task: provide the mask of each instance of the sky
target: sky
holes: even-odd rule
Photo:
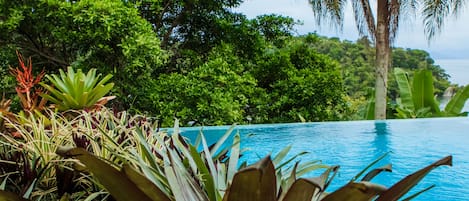
[[[421,19],[405,19],[404,23],[400,26],[394,46],[417,49],[424,49],[431,53],[432,57],[436,59],[469,59],[469,25],[466,20],[469,20],[469,12],[464,12],[469,9],[464,9],[460,16],[456,18],[451,16],[447,19],[441,33],[434,38],[430,43],[426,40],[424,33]],[[319,35],[332,36],[354,41],[359,37],[357,33],[352,11],[351,6],[347,6],[343,30],[342,32],[334,30],[326,25],[321,26],[317,26],[311,9],[306,0],[247,0],[236,10],[243,13],[251,19],[258,15],[274,13],[292,17],[303,22],[303,25],[296,27],[299,34],[304,34],[316,31]]]
[[[459,16],[455,17],[451,16],[446,19],[444,26],[440,34],[436,35],[433,40],[428,42],[424,34],[422,20],[416,17],[413,19],[405,19],[400,25],[396,40],[393,46],[415,49],[422,49],[428,52],[438,65],[442,66],[452,78],[450,80],[459,84],[469,84],[469,2]],[[291,17],[304,23],[296,27],[297,33],[301,35],[311,32],[317,32],[317,34],[330,37],[337,37],[348,40],[353,41],[359,38],[353,16],[353,13],[350,5],[348,5],[345,14],[345,19],[342,31],[338,31],[326,25],[318,26],[315,22],[311,8],[306,0],[244,0],[246,1],[234,10],[243,13],[249,18],[253,18],[259,15],[266,14],[278,14]]]

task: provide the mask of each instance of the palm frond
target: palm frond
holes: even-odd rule
[[[361,0],[357,1],[352,1],[352,8],[354,12],[355,21],[357,26],[357,29],[360,35],[365,36],[370,36],[372,41],[375,41],[376,29],[375,19],[371,8],[369,0]]]
[[[401,17],[400,15],[401,13],[401,0],[391,0],[390,3],[388,10],[389,9],[390,16],[389,27],[390,32],[389,39],[391,43],[395,40],[399,25],[400,24],[399,21]]]
[[[334,28],[338,28],[338,29],[342,30],[344,18],[344,11],[346,3],[346,0],[309,0],[309,4],[311,5],[313,13],[314,16],[318,25],[324,24],[322,23],[328,24]],[[331,22],[333,23],[328,23]]]
[[[423,16],[424,30],[426,37],[430,40],[437,34],[439,34],[443,26],[446,17],[452,13],[454,14],[458,14],[460,10],[464,6],[462,0],[424,0],[423,3],[423,9],[422,14]]]

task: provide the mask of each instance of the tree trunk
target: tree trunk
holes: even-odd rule
[[[376,64],[375,75],[376,79],[375,88],[375,119],[386,119],[386,110],[387,86],[388,68],[390,64],[390,30],[389,26],[390,20],[390,15],[388,1],[386,0],[378,0],[377,24],[376,37]]]

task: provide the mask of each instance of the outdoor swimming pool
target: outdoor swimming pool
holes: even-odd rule
[[[459,118],[442,118],[407,120],[364,121],[314,123],[307,123],[256,125],[237,126],[235,131],[241,132],[241,146],[249,149],[243,156],[250,164],[270,153],[275,153],[288,145],[293,145],[290,155],[304,151],[311,152],[300,159],[305,160],[321,159],[324,164],[341,166],[338,174],[329,188],[329,191],[337,188],[345,184],[362,169],[375,159],[387,152],[391,152],[377,167],[391,162],[393,166],[393,173],[383,173],[371,181],[388,187],[407,175],[447,155],[453,155],[453,167],[443,166],[434,170],[416,186],[414,190],[421,190],[435,183],[436,187],[414,199],[417,200],[433,201],[462,200],[469,200],[469,117],[463,117]],[[230,126],[221,127],[204,127],[204,133],[209,143],[215,142]],[[200,126],[190,128],[181,128],[182,134],[193,140],[200,130]]]

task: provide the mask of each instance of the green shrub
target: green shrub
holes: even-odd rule
[[[257,68],[253,70],[253,74],[258,81],[260,86],[266,89],[269,93],[269,97],[267,103],[269,122],[292,122],[301,120],[312,121],[339,120],[343,111],[347,109],[342,79],[340,73],[338,64],[327,57],[316,52],[306,44],[294,41],[285,48],[281,49],[273,49],[267,52]]]
[[[152,98],[153,111],[156,111],[156,116],[161,119],[164,126],[171,126],[175,116],[185,125],[188,121],[194,121],[198,122],[202,125],[224,125],[236,123],[262,122],[265,117],[261,107],[266,95],[264,90],[256,86],[256,81],[251,75],[244,71],[245,66],[239,63],[239,58],[225,54],[226,49],[221,49],[219,53],[212,53],[224,55],[211,55],[211,59],[186,74],[173,73],[168,75],[164,74],[160,76],[153,87]]]

